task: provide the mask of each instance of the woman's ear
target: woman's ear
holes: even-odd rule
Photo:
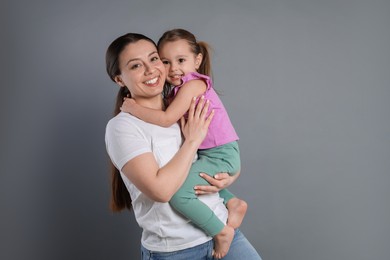
[[[120,75],[117,75],[117,77],[116,75],[114,79],[115,81],[120,87],[124,87],[125,86]]]
[[[199,53],[195,58],[195,66],[196,70],[198,70],[202,61],[203,57],[202,53]]]

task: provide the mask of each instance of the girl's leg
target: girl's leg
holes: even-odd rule
[[[234,198],[235,196],[235,195],[231,193],[228,189],[223,189],[219,191],[219,196],[224,199],[224,204],[226,205],[230,199]]]
[[[235,174],[240,168],[240,159],[238,146],[237,142],[233,142],[210,149],[202,150],[198,150],[198,160],[193,163],[189,173],[185,181],[181,187],[172,198],[170,202],[171,206],[192,221],[196,225],[206,232],[209,236],[214,236],[220,232],[223,229],[224,225],[204,203],[200,201],[194,191],[194,186],[199,185],[210,185],[207,181],[198,175],[202,172],[209,174],[208,175],[213,176],[219,172],[227,172],[230,174]],[[235,196],[226,190],[219,192],[222,196],[226,195],[225,202]]]
[[[228,250],[234,235],[233,227],[224,225],[218,218],[210,208],[198,199],[194,191],[194,185],[209,185],[204,179],[199,176],[199,173],[204,172],[212,176],[219,172],[223,171],[231,173],[236,173],[240,167],[240,161],[237,142],[211,149],[199,151],[199,157],[197,161],[193,163],[188,176],[182,186],[171,199],[170,204],[174,208],[215,239],[215,256],[224,256]],[[232,207],[232,211],[237,217],[237,207]],[[241,220],[242,222],[243,215],[241,215]],[[244,213],[245,215],[246,207]]]
[[[233,142],[210,150],[212,152],[206,151],[199,151],[201,157],[203,155],[212,160],[217,162],[220,161],[220,165],[225,165],[224,168],[231,175],[236,173],[240,168],[240,160],[239,147],[237,142]],[[224,199],[224,203],[228,209],[228,219],[227,224],[235,229],[239,227],[243,220],[246,213],[248,207],[246,202],[238,198],[227,189],[224,189],[219,192],[220,197]],[[221,167],[218,168],[221,169]]]
[[[189,174],[181,188],[175,194],[170,201],[171,206],[193,222],[197,226],[203,230],[209,235],[213,237],[215,241],[215,255],[221,257],[225,255],[229,249],[232,240],[234,236],[234,228],[226,225],[219,219],[209,207],[199,200],[194,191],[194,185],[209,185],[204,179],[199,176],[199,172],[213,172],[204,167],[207,163],[207,158],[203,157],[194,163],[192,166]]]
[[[231,199],[230,199],[226,205],[226,206],[228,210],[228,216],[227,225],[228,225],[235,229],[240,227],[246,213],[248,207],[246,202],[242,200],[235,197]]]
[[[191,168],[190,172],[185,181],[178,191],[174,195],[169,202],[172,207],[183,215],[187,218],[192,221],[192,223],[203,230],[207,234],[212,237],[221,232],[225,225],[219,219],[209,207],[201,201],[198,198],[194,191],[194,185],[209,185],[204,179],[199,176],[199,170],[197,169],[200,164],[198,159],[197,163],[196,161]]]

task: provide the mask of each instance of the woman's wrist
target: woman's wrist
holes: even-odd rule
[[[199,148],[199,147],[201,143],[200,141],[196,140],[191,140],[186,139],[183,143],[182,148],[186,148],[185,147],[190,150],[194,152],[194,154],[196,153]]]

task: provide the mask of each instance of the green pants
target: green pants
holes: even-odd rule
[[[171,206],[190,220],[197,226],[206,232],[209,236],[214,236],[220,232],[224,227],[224,223],[219,219],[209,207],[199,200],[195,194],[194,186],[199,185],[210,185],[206,180],[198,175],[202,172],[209,174],[208,175],[213,176],[217,173],[222,172],[226,172],[232,175],[236,174],[240,169],[240,159],[238,143],[236,141],[213,148],[200,150],[198,152],[198,160],[193,163],[188,176],[182,186],[175,194],[170,201]],[[235,196],[226,189],[219,191],[220,197],[224,199],[224,203],[226,204],[228,200]]]

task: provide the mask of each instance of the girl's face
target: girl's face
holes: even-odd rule
[[[119,66],[121,74],[115,77],[115,81],[122,87],[127,87],[131,93],[131,97],[137,100],[137,102],[143,100],[147,100],[153,97],[157,97],[161,98],[161,95],[166,77],[165,68],[158,54],[156,47],[151,42],[144,40],[140,40],[126,46],[119,57]]]
[[[167,81],[172,85],[176,86],[181,84],[181,78],[186,74],[192,72],[196,72],[200,65],[202,60],[202,54],[197,55],[192,52],[190,46],[186,40],[181,39],[176,41],[164,43],[160,49],[159,53],[164,64],[166,70],[167,76]]]

